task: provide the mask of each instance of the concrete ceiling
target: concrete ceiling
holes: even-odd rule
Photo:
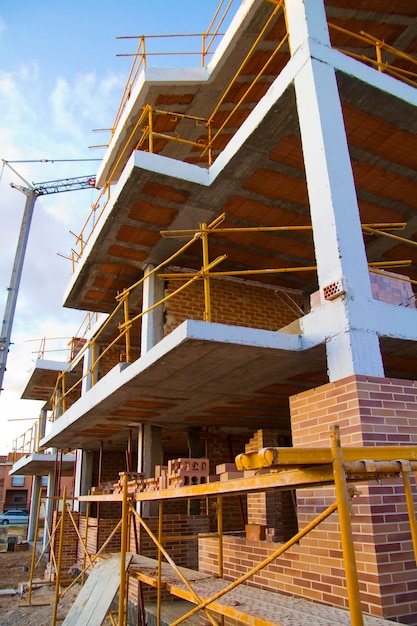
[[[32,453],[23,456],[14,463],[10,474],[15,475],[40,476],[47,476],[49,472],[53,472],[59,467],[60,474],[63,476],[72,476],[74,473],[75,454],[66,454],[61,457],[60,453],[55,454],[45,453]]]
[[[209,330],[204,322],[187,322],[163,340],[142,359],[117,367],[100,381],[53,424],[51,432],[42,442],[42,446],[62,448],[75,447],[96,448],[101,440],[107,444],[125,443],[128,431],[141,423],[162,426],[173,431],[194,427],[221,427],[243,428],[272,427],[284,433],[288,432],[289,422],[288,396],[325,382],[325,347],[321,346],[303,350],[294,348],[298,345],[297,335],[289,348],[287,337],[270,331],[247,331],[249,340],[244,342],[227,339],[228,327],[213,324]]]
[[[140,137],[140,129],[122,158],[117,148],[109,149],[108,171],[120,157],[116,179],[124,167],[123,184],[118,188],[78,267],[65,298],[65,306],[109,313],[115,306],[117,294],[141,277],[144,264],[159,263],[185,242],[161,237],[159,231],[177,228],[193,229],[225,212],[225,226],[306,226],[310,224],[309,206],[294,91],[291,85],[209,187],[177,178],[173,161],[172,177],[131,164],[125,167]],[[103,391],[100,380],[92,392],[97,400],[90,408],[71,407],[47,445],[93,448],[100,441],[124,443],[128,429],[138,423],[162,424],[171,429],[200,425],[232,427],[266,425],[289,429],[288,396],[327,382],[325,353],[323,345],[303,352],[202,341],[191,339],[177,345],[110,395]],[[348,75],[337,73],[362,223],[408,222],[402,236],[417,242],[417,121],[413,107]],[[256,1],[233,46],[226,51],[208,81],[180,83],[157,81],[147,83],[129,106],[138,110],[146,103],[165,111],[208,118],[263,24],[274,9],[273,3]],[[273,233],[217,234],[210,239],[210,259],[227,254],[222,270],[305,267],[315,265],[314,249],[310,231]],[[284,46],[265,69],[261,69],[286,31],[282,15],[278,17],[241,69],[214,119],[213,127],[218,129],[236,103],[243,97],[242,106],[232,115],[216,142],[214,158],[222,152],[289,60],[288,48]],[[409,54],[417,52],[417,6],[408,0],[329,0],[326,4],[329,23],[355,32],[366,31]],[[417,281],[417,249],[406,242],[373,235],[364,236],[369,261],[412,260],[412,266],[400,270]],[[380,339],[387,376],[417,378],[417,354],[414,343]],[[156,115],[154,129],[163,134],[204,141],[205,129],[173,115]],[[207,168],[207,159],[193,147],[160,138],[153,147],[156,154]],[[299,271],[267,276],[273,286],[298,290],[307,296],[317,289],[315,271]],[[374,48],[332,28],[332,45],[374,59]],[[174,263],[189,268],[201,267],[201,247],[196,243]],[[122,146],[137,119],[133,115],[128,125],[118,130]],[[407,60],[388,59],[402,68],[414,69]],[[132,362],[122,373],[135,370]]]
[[[308,199],[294,91],[290,86],[209,188],[177,179],[173,169],[172,177],[138,168],[129,169],[122,189],[114,197],[111,208],[98,227],[99,233],[82,258],[65,300],[65,306],[94,311],[110,312],[115,305],[115,295],[138,278],[145,263],[161,261],[184,242],[160,239],[160,231],[175,228],[195,228],[225,211],[225,226],[293,226],[310,224]],[[339,72],[338,79],[362,222],[409,222],[406,239],[417,240],[417,230],[414,218],[417,202],[417,120],[412,106]],[[186,139],[204,140],[205,128],[174,116],[174,112],[208,118],[274,7],[272,2],[255,2],[232,46],[225,51],[206,81],[173,82],[149,81],[132,97],[131,108],[148,103],[173,115],[155,115],[154,130],[169,136],[177,134]],[[227,122],[219,137],[214,157],[225,147],[289,60],[288,47],[284,46],[268,65],[262,69],[286,31],[282,11],[274,20],[252,54],[243,65],[214,118],[214,133],[242,97],[243,103]],[[226,252],[228,256],[221,269],[287,268],[316,265],[311,233],[288,231],[278,234],[262,233],[234,236],[218,235],[210,240],[210,259]],[[417,51],[417,7],[405,0],[382,4],[376,0],[326,1],[329,23],[357,33],[363,30],[410,55]],[[403,272],[417,280],[417,247],[373,235],[365,237],[370,262],[412,259],[412,266]],[[139,127],[123,155],[121,150],[140,113],[140,106],[137,115],[131,114],[104,159],[110,169],[118,158],[120,173],[142,134]],[[207,156],[199,156],[197,148],[160,138],[155,142],[154,153],[207,167]],[[287,273],[267,278],[270,283],[311,293],[318,287],[314,271]],[[332,44],[341,49],[374,59],[374,49],[366,43],[331,28]],[[174,262],[185,267],[201,267],[201,248],[196,246]],[[411,62],[385,57],[394,64],[415,71]]]

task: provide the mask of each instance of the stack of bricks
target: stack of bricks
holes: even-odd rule
[[[159,485],[159,489],[167,489],[168,487],[168,466],[162,466],[159,465],[155,466],[155,476],[158,480]]]
[[[128,493],[133,493],[145,491],[146,483],[146,479],[144,474],[140,472],[127,472],[128,478],[127,485]],[[123,477],[126,472],[120,472],[119,474],[120,478],[118,482],[113,484],[113,493],[122,493],[123,489]]]
[[[275,490],[270,492],[263,492],[248,494],[247,500],[248,514],[248,523],[246,527],[246,536],[249,541],[286,541],[296,533],[298,529],[294,502],[291,491],[279,491]],[[267,446],[278,446],[277,431],[264,429],[257,431],[245,448],[246,453],[255,452]],[[245,472],[246,476],[254,472]]]
[[[372,293],[374,299],[388,303],[412,308],[416,308],[414,292],[410,283],[402,279],[400,275],[396,279],[391,273],[388,275],[384,275],[382,269],[379,274],[370,273]]]
[[[378,274],[371,272],[370,277],[372,296],[375,299],[387,303],[416,309],[415,297],[411,284],[400,275],[396,278],[390,271],[389,275],[384,275],[381,269]],[[319,290],[310,295],[310,305],[312,311],[321,306],[323,297]]]
[[[216,475],[218,475],[221,481],[225,481],[243,477],[244,473],[243,471],[238,471],[236,467],[235,463],[225,463],[216,466]]]
[[[178,488],[183,486],[204,484],[208,482],[209,470],[209,459],[181,458],[177,459],[168,461],[168,488]]]

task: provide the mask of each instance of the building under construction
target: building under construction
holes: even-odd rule
[[[158,599],[157,621],[162,622],[161,606],[174,595],[201,609],[201,623],[306,624],[387,624],[389,620],[417,626],[417,530],[414,508],[417,498],[414,479],[417,457],[417,315],[414,292],[417,281],[417,4],[406,0],[244,0],[228,7],[223,3],[202,39],[201,57],[193,68],[152,68],[151,41],[139,36],[133,64],[96,180],[99,194],[71,252],[73,274],[64,296],[64,306],[98,314],[85,335],[74,340],[69,365],[38,360],[22,397],[45,400],[42,422],[51,420],[35,449],[16,464],[14,472],[42,475],[49,471],[47,450],[76,454],[73,516],[79,532],[60,534],[65,563],[86,565],[81,538],[93,553],[102,546],[134,554],[127,581],[120,577],[119,625],[123,624],[125,607]],[[194,573],[193,583],[172,582],[172,561]],[[241,595],[230,601],[223,590],[234,580]],[[195,577],[209,581],[206,592],[193,589]]]

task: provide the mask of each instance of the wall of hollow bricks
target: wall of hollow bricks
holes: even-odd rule
[[[417,445],[417,382],[413,381],[352,376],[346,379],[304,392],[291,398],[291,416],[294,447],[330,447],[331,426],[339,423],[343,446]],[[363,612],[413,626],[417,626],[417,572],[403,488],[401,479],[388,479],[378,483],[361,483],[356,486],[362,494],[352,502],[352,524]],[[282,556],[251,579],[251,584],[265,589],[274,590],[348,609],[345,572],[337,513],[336,512]],[[224,570],[226,578],[235,579],[272,553],[276,546],[261,535],[224,536]],[[335,501],[335,492],[333,486],[297,490],[296,495],[298,525],[301,529]],[[215,574],[217,570],[217,547],[214,539],[200,539],[199,544],[199,565],[201,570]],[[252,510],[252,494],[248,499],[249,521],[262,521],[268,511],[255,497],[255,506]],[[412,477],[415,506],[417,510],[416,484]]]

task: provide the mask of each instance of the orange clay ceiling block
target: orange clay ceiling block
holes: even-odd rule
[[[269,170],[265,168],[258,168],[242,187],[246,190],[251,191],[270,198],[279,199],[302,205],[308,205],[308,200],[306,184],[304,179],[287,176],[283,174]]]
[[[283,254],[305,258],[314,258],[314,249],[311,240],[311,233],[304,234],[301,240],[292,238],[281,233],[274,234],[258,232],[250,233],[235,233],[228,235],[223,233],[217,237],[221,240],[228,241],[238,246],[242,246],[265,250],[268,254],[269,252]]]
[[[390,45],[394,45],[396,41],[405,30],[405,25],[393,24],[388,24],[384,22],[374,22],[367,20],[330,18],[329,21],[330,23],[345,29],[359,35],[362,31]],[[346,47],[362,48],[366,49],[370,47],[369,43],[345,33],[342,33],[331,28],[330,26],[330,32],[331,42],[334,47]]]
[[[223,132],[219,135],[218,135],[212,143],[212,150],[216,151],[217,150],[219,151],[224,149],[230,140],[234,135],[234,133],[225,133]],[[200,135],[196,140],[201,146],[192,146],[190,152],[202,152],[207,142],[207,135]],[[207,162],[207,152],[203,158]]]
[[[263,254],[259,253],[255,253],[242,249],[232,249],[225,245],[217,244],[210,244],[210,250],[214,257],[225,253],[229,255],[223,263],[219,265],[219,271],[233,264],[251,269],[282,268],[292,267],[295,264],[280,258],[278,249],[275,254],[267,253]],[[272,280],[275,276],[272,275],[268,276],[268,280]]]
[[[157,98],[155,102],[155,106],[164,104],[171,105],[186,105],[191,103],[194,98],[194,94],[160,94]]]
[[[153,131],[157,133],[166,133],[171,132],[175,129],[179,122],[181,118],[174,115],[162,115],[154,114],[153,125]]]
[[[228,92],[223,102],[228,103],[236,104],[241,101],[245,104],[256,104],[264,95],[272,83],[268,81],[269,82],[256,83],[250,88],[251,83],[247,82],[234,83]]]
[[[401,164],[412,169],[417,169],[417,135],[405,132],[390,124],[385,123],[383,119],[377,116],[371,116],[357,109],[349,104],[344,104],[343,109],[345,124],[347,131],[349,143],[359,146],[384,158]]]
[[[270,51],[263,51],[259,50],[254,52],[243,67],[240,75],[249,75],[256,76],[263,70],[262,75],[272,75],[277,76],[289,59],[289,53],[278,53],[271,59],[272,50]],[[262,85],[262,83],[257,83],[257,85]]]
[[[225,125],[224,128],[239,128],[243,123],[252,111],[249,109],[240,109],[231,114],[231,111],[219,111],[214,117],[212,125],[213,129],[217,129]]]
[[[164,401],[164,402],[156,400],[129,400],[124,403],[124,407],[130,408],[159,409],[166,409],[174,407],[176,403],[168,402]]]
[[[396,260],[409,259],[412,261],[413,265],[417,265],[417,248],[403,244],[399,244],[387,252],[383,254],[384,258],[388,258],[392,260]],[[404,269],[399,270],[399,271],[408,273],[408,269]]]
[[[128,215],[129,218],[135,220],[159,226],[167,226],[174,220],[178,213],[176,209],[168,207],[165,205],[156,204],[139,200],[133,205]]]
[[[116,237],[117,240],[120,241],[134,244],[149,247],[153,247],[157,242],[160,238],[159,232],[147,230],[144,229],[126,225],[122,225],[119,230]]]
[[[116,291],[120,291],[126,288],[130,285],[130,282],[126,280],[120,280],[108,277],[102,276],[104,275],[99,275],[94,279],[93,283],[93,287],[98,287],[96,288]]]
[[[103,263],[100,267],[100,273],[105,274],[120,276],[137,277],[137,269],[133,267],[125,265],[113,263]]]
[[[131,262],[140,262],[145,260],[148,256],[148,252],[141,250],[133,249],[126,246],[118,245],[113,245],[109,247],[108,252],[111,255],[120,258],[127,259]]]
[[[381,14],[395,15],[396,14],[411,16],[417,16],[417,6],[413,1],[407,0],[326,0],[325,2],[326,6],[331,6],[350,9],[354,11],[356,10],[377,12]]]
[[[189,192],[187,191],[176,189],[170,186],[164,185],[154,182],[146,182],[141,191],[142,194],[153,197],[179,204],[184,204],[187,200],[189,196]]]
[[[114,294],[104,291],[93,290],[91,289],[86,292],[85,296],[87,300],[103,302],[112,303],[116,304],[115,303],[115,299]]]
[[[406,221],[406,218],[404,214],[382,207],[382,206],[359,200],[359,206],[362,223],[391,222]]]
[[[296,136],[287,136],[278,143],[271,151],[269,155],[270,160],[275,161],[284,162],[300,170],[300,172],[304,172],[304,165],[303,156],[300,137]]]
[[[287,31],[284,16],[282,11],[276,19],[274,23],[271,27],[266,34],[265,39],[267,41],[281,41],[285,36]]]
[[[362,162],[352,162],[355,180],[358,187],[367,191],[388,199],[402,202],[412,208],[417,210],[417,183],[395,173],[389,172],[378,166]]]
[[[310,225],[310,215],[301,215],[284,210],[279,207],[265,204],[246,198],[238,196],[232,196],[221,209],[229,216],[255,225],[276,226],[301,225]]]

